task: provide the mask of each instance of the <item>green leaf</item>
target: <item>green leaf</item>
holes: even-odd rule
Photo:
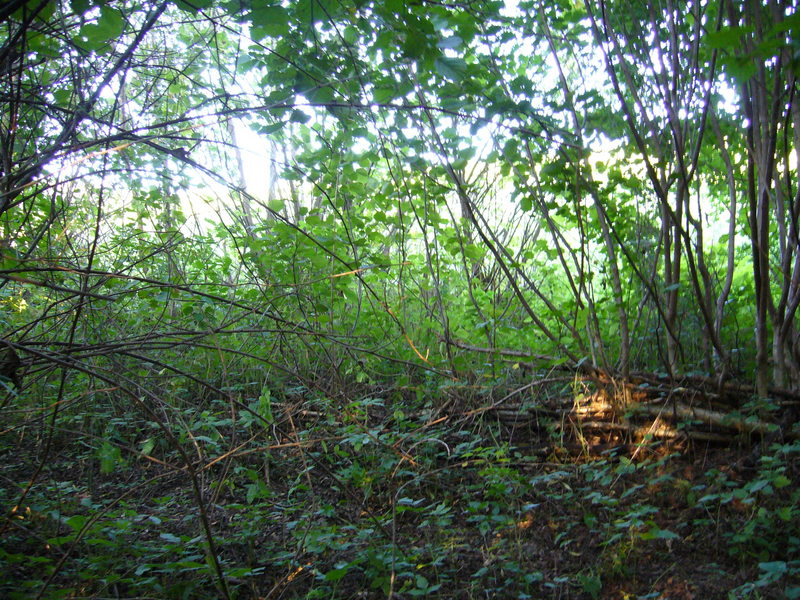
[[[175,0],[175,5],[180,9],[186,12],[193,13],[211,8],[214,4],[214,0]]]
[[[87,51],[104,52],[110,51],[112,43],[118,39],[123,33],[125,23],[122,15],[118,10],[103,6],[101,9],[101,14],[97,22],[84,25],[79,31],[79,39],[74,40],[77,45]]]
[[[406,30],[406,39],[402,46],[403,52],[408,56],[415,59],[418,59],[423,57],[428,49],[429,49],[430,43],[426,35],[413,28]]]
[[[328,86],[316,86],[303,93],[310,102],[321,104],[324,104],[333,102],[335,98],[335,93],[334,89]]]
[[[296,18],[303,23],[313,24],[327,21],[330,19],[335,19],[344,9],[344,4],[339,0],[314,0],[310,1],[306,0],[301,2],[296,2],[297,8]]]
[[[641,540],[664,539],[677,539],[680,537],[672,531],[666,529],[662,529],[656,525],[652,524],[649,530],[640,534]]]
[[[12,13],[13,17],[18,20],[21,20],[31,13],[35,9],[37,9],[42,0],[29,0],[23,4],[23,6]],[[51,1],[38,12],[36,16],[36,20],[45,22],[53,16],[58,3],[54,1]]]
[[[304,112],[296,109],[291,112],[290,121],[302,124],[306,123],[310,120],[310,116]]]
[[[116,39],[123,33],[125,23],[122,15],[119,10],[114,9],[107,6],[102,6],[101,11],[101,15],[97,23],[98,30],[109,40]]]
[[[778,581],[788,570],[788,564],[784,561],[773,561],[771,562],[763,562],[759,563],[759,568],[765,573],[766,579],[770,582]]]
[[[343,38],[347,44],[353,45],[359,40],[360,36],[358,29],[352,26],[353,25],[348,25],[344,30],[343,34]]]
[[[280,37],[289,34],[289,15],[286,9],[280,6],[260,6],[259,3],[254,3],[255,5],[250,15],[250,20],[252,24],[251,35],[254,39],[261,39],[265,37]]]
[[[349,565],[345,565],[345,566],[337,568],[327,572],[324,577],[326,581],[335,582],[340,580],[349,573]]]
[[[754,60],[748,56],[743,56],[741,57],[735,57],[725,62],[725,66],[729,74],[739,81],[745,82],[755,75],[758,69]]]
[[[264,389],[259,397],[258,406],[258,415],[268,423],[274,422],[274,418],[272,410],[271,393],[269,389]]]
[[[467,67],[466,62],[461,58],[442,57],[437,58],[434,62],[434,66],[438,74],[445,78],[455,82],[459,82],[463,81]]]
[[[373,92],[373,97],[376,102],[381,104],[386,103],[390,101],[395,97],[397,92],[394,88],[384,87],[378,87]]]
[[[70,5],[73,12],[78,15],[84,14],[86,12],[92,7],[93,3],[91,0],[71,0]]]
[[[441,49],[454,49],[458,48],[463,44],[463,40],[458,36],[450,36],[441,40],[437,43],[437,47]]]
[[[452,161],[452,167],[456,170],[461,170],[466,167],[468,163],[468,159],[464,156],[460,156]]]
[[[100,467],[101,473],[106,474],[112,473],[118,464],[123,462],[120,449],[108,441],[104,441],[98,452],[98,456],[100,460]]]
[[[195,570],[202,569],[206,568],[206,564],[191,560],[181,560],[171,564],[176,568],[182,571],[187,570]],[[227,573],[230,577],[231,572]]]
[[[65,521],[68,526],[76,532],[82,529],[90,518],[84,515],[75,515],[70,517]]]
[[[557,162],[545,164],[541,169],[541,175],[551,177],[558,175],[563,174],[564,170],[564,166],[561,161],[557,161]]]
[[[736,27],[725,27],[716,32],[711,32],[707,34],[705,39],[706,43],[710,48],[717,49],[735,49],[740,45],[740,41],[743,36],[753,32],[753,27]]]
[[[145,455],[149,455],[155,447],[155,441],[151,438],[147,438],[142,444],[141,449],[141,453]]]
[[[267,498],[270,496],[270,491],[266,484],[262,479],[246,486],[246,502],[251,505],[256,499]]]
[[[257,128],[257,132],[264,135],[268,135],[273,133],[283,128],[285,123],[280,121],[277,122],[261,126]]]

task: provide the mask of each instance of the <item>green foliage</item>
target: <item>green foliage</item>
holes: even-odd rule
[[[683,16],[651,3],[607,2],[600,16],[591,3],[490,1],[466,4],[363,0],[109,2],[17,2],[2,9],[0,89],[0,335],[21,358],[21,385],[2,363],[0,594],[7,597],[312,598],[379,597],[602,597],[635,581],[648,559],[701,541],[724,544],[730,597],[767,597],[779,589],[798,598],[796,443],[771,448],[748,478],[722,468],[689,480],[664,460],[635,462],[622,456],[569,464],[556,443],[539,461],[489,416],[529,389],[520,410],[542,411],[542,402],[598,380],[620,381],[634,371],[718,380],[732,377],[791,390],[800,384],[797,341],[796,112],[790,111],[796,67],[797,11],[771,3],[692,2]],[[764,397],[734,414],[752,420],[778,412]],[[669,597],[663,572],[638,597]],[[539,393],[530,380],[571,380]],[[554,423],[523,432],[537,445]],[[754,341],[767,339],[771,362]]]

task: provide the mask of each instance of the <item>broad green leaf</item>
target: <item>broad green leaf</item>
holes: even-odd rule
[[[118,10],[104,6],[101,9],[101,14],[97,22],[84,25],[79,31],[79,38],[75,41],[78,46],[88,51],[93,51],[101,53],[110,51],[113,44],[121,35],[124,29],[124,20],[122,15]]]
[[[745,82],[747,81],[757,73],[758,68],[754,59],[748,56],[744,56],[740,57],[734,57],[724,62],[726,69],[730,75],[740,81]]]
[[[88,11],[95,3],[91,0],[71,0],[70,5],[73,13],[80,15]]]
[[[438,74],[445,78],[455,82],[461,82],[465,75],[467,67],[466,62],[461,58],[455,58],[440,56],[434,62],[434,66]]]
[[[38,8],[41,3],[41,0],[27,0],[21,7],[12,13],[15,19],[20,20],[31,14],[32,11]],[[50,1],[37,13],[36,20],[45,22],[53,16],[58,3],[55,1]]]
[[[287,35],[289,32],[289,15],[286,9],[281,6],[261,6],[261,2],[255,2],[250,15],[250,19],[252,24],[251,33],[253,39],[261,39],[265,37],[278,37]]]
[[[667,529],[663,529],[654,524],[651,524],[650,529],[647,531],[640,534],[641,539],[645,540],[662,539],[677,539],[680,537],[673,532]]]
[[[382,104],[387,103],[395,98],[397,92],[395,88],[384,87],[380,88],[376,88],[373,92],[373,97],[376,102]]]
[[[357,28],[352,26],[353,25],[348,25],[344,30],[343,34],[343,38],[346,43],[352,45],[356,43],[360,38],[360,34]]]
[[[324,577],[326,581],[335,582],[340,580],[347,575],[350,570],[349,565],[345,565],[345,566],[337,568],[327,572]]]
[[[430,46],[427,36],[421,32],[414,29],[410,29],[406,31],[406,39],[402,46],[403,52],[409,57],[417,59],[423,57]]]
[[[326,86],[316,86],[303,93],[310,102],[318,104],[324,104],[333,102],[335,98],[335,93],[332,87]]]
[[[437,43],[437,47],[441,49],[456,49],[463,45],[463,40],[459,37],[454,35],[446,38],[442,39]]]
[[[99,31],[109,40],[118,38],[123,32],[125,23],[122,15],[118,10],[104,5],[101,9],[101,15],[97,23]]]
[[[339,0],[302,0],[297,3],[297,17],[298,21],[308,26],[316,23],[325,22],[335,19],[344,9],[344,4]]]
[[[100,460],[100,467],[101,473],[106,474],[112,473],[118,464],[123,463],[120,448],[105,440],[98,450],[98,456]]]
[[[259,126],[256,129],[257,132],[264,135],[268,135],[280,130],[285,126],[285,122],[277,122],[265,125]]]
[[[292,111],[289,121],[302,124],[306,123],[310,120],[310,116],[301,110],[296,109]]]
[[[459,157],[452,161],[452,167],[457,170],[463,169],[467,166],[468,158],[463,156],[459,156]]]
[[[791,481],[784,475],[779,475],[773,480],[773,484],[777,490],[785,487],[791,484]]]
[[[147,438],[142,444],[141,449],[141,453],[145,455],[149,455],[155,447],[155,440],[152,438]]]
[[[711,32],[706,35],[705,41],[708,46],[715,49],[736,49],[739,47],[741,38],[747,34],[752,33],[753,27],[740,27],[725,27],[716,32]]]
[[[89,517],[82,515],[74,515],[65,520],[68,526],[75,531],[81,530],[89,519]]]
[[[199,11],[206,10],[214,6],[214,0],[175,0],[175,3],[178,8],[186,12],[195,13]]]

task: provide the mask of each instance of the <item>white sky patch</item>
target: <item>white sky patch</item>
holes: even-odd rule
[[[271,144],[264,136],[257,133],[245,124],[237,120],[234,124],[236,139],[241,155],[247,193],[259,199],[265,199],[269,196],[270,188],[275,178],[276,170],[275,159],[270,149]]]

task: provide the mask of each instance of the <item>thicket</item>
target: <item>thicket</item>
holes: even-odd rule
[[[740,597],[800,597],[797,466],[800,344],[795,318],[800,299],[797,66],[799,16],[793,3],[714,0],[627,2],[368,2],[361,0],[100,2],[93,0],[13,0],[0,7],[0,312],[2,397],[0,593],[13,597],[355,597],[362,592],[383,596],[480,597],[690,597],[691,589]],[[690,476],[670,458],[668,447],[700,455],[717,457]],[[704,574],[663,564],[674,548]],[[743,470],[727,467],[720,447],[734,448]],[[693,553],[708,544],[721,548],[714,560]],[[638,566],[657,560],[659,574]]]

